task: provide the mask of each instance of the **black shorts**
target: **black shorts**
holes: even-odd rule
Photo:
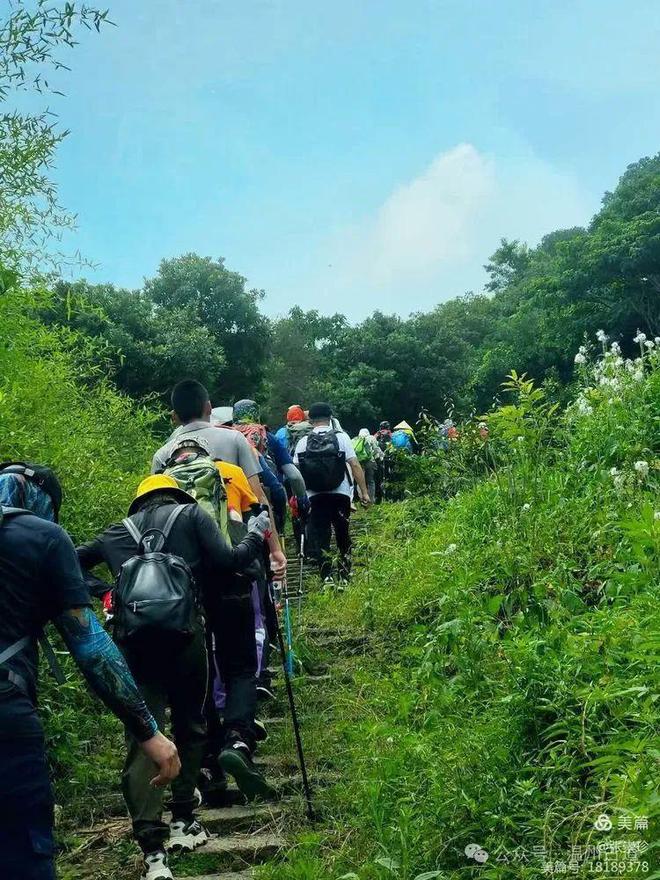
[[[4,739],[0,738],[0,878],[15,880],[55,880],[53,824],[53,796],[49,777],[43,736],[36,732],[32,735]],[[15,709],[21,712],[29,710],[31,702],[19,692],[8,693],[8,686],[0,681],[1,698],[0,715]]]

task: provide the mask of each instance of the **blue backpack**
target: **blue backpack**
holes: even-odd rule
[[[393,433],[391,437],[391,443],[394,448],[408,452],[412,452],[412,444],[409,436],[404,430],[398,430]]]

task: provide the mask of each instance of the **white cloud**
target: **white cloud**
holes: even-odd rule
[[[323,248],[322,261],[332,265],[331,274],[320,271],[307,291],[318,305],[331,297],[333,306],[358,319],[376,308],[404,313],[432,307],[439,302],[472,289],[480,289],[486,279],[483,266],[502,238],[517,238],[533,245],[552,230],[586,223],[597,206],[591,203],[574,177],[522,150],[512,157],[503,158],[482,153],[473,144],[461,144],[436,156],[418,176],[394,189],[375,212],[356,225],[347,226]]]
[[[368,222],[359,261],[376,284],[391,283],[404,275],[426,276],[441,266],[461,261],[471,254],[474,244],[475,221],[481,208],[493,195],[495,176],[492,161],[483,156],[470,144],[462,144],[437,156],[421,175],[396,189],[384,202],[374,219]]]

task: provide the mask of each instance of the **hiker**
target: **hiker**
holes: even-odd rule
[[[214,644],[221,653],[227,643],[234,647],[224,654],[219,662],[225,693],[225,725],[221,736],[229,736],[234,731],[239,731],[241,745],[251,758],[257,744],[256,708],[259,697],[264,695],[265,682],[257,682],[258,660],[256,649],[256,610],[252,604],[253,579],[234,574],[232,595],[221,600],[223,608],[209,624],[208,651],[214,655]],[[247,452],[249,467],[254,468],[255,451],[243,436],[223,427],[176,433],[169,447],[169,459],[164,472],[174,477],[182,488],[190,490],[215,520],[223,535],[230,541],[232,532],[227,508],[226,487],[222,486],[222,463],[214,459],[213,448],[218,449],[216,436],[230,440],[221,447],[230,452],[236,448],[231,445],[237,438]],[[228,783],[221,765],[223,761],[246,796],[251,798],[256,793],[264,797],[272,796],[272,790],[251,763],[235,760],[224,749],[219,758],[205,765],[212,771],[212,779],[206,788],[219,796]],[[274,575],[282,577],[286,567],[279,562],[283,556],[276,530],[272,529],[269,539],[270,559]],[[212,724],[209,748],[215,748],[221,737],[216,725]],[[259,580],[261,598],[266,594],[265,578]],[[258,478],[247,479],[251,489],[255,482],[264,498]],[[206,393],[202,386],[201,392],[197,389],[200,400]],[[270,690],[266,687],[265,696],[272,697]]]
[[[253,399],[242,399],[233,404],[234,428],[242,433],[265,462],[267,467],[262,466],[262,479],[269,481],[265,483],[271,494],[278,531],[283,533],[286,518],[287,496],[284,486],[285,481],[290,487],[291,493],[300,499],[306,499],[306,490],[304,481],[285,444],[277,438],[261,421],[259,406]],[[275,477],[275,483],[271,477],[272,473]]]
[[[411,454],[415,452],[417,446],[413,431],[409,424],[405,420],[396,425],[391,437],[391,444],[393,448],[407,454]]]
[[[61,487],[55,473],[46,466],[17,462],[0,465],[0,861],[2,877],[11,880],[55,880],[53,827],[54,809],[42,726],[37,710],[38,640],[46,623],[52,620],[90,687],[126,726],[144,765],[146,786],[154,791],[176,778],[180,768],[177,748],[159,732],[158,724],[146,705],[123,658],[91,610],[91,602],[70,537],[57,523],[62,497]]]
[[[390,476],[390,454],[392,450],[392,445],[391,441],[392,435],[390,421],[382,420],[374,437],[382,455],[376,460],[375,489],[375,503],[379,504],[384,500],[387,482]]]
[[[162,793],[149,787],[149,767],[134,737],[127,731],[127,752],[122,778],[123,794],[133,822],[133,833],[144,854],[146,880],[172,878],[165,849],[192,851],[210,838],[195,816],[195,792],[206,741],[205,708],[208,672],[204,614],[214,631],[222,626],[223,598],[231,589],[231,573],[245,569],[260,553],[270,524],[267,511],[251,519],[245,539],[232,549],[214,522],[191,495],[182,490],[173,476],[161,474],[148,477],[141,482],[126,518],[76,550],[83,570],[88,571],[104,562],[117,580],[114,592],[114,636],[157,722],[164,725],[167,709],[171,711],[172,726],[181,757],[181,773],[172,787],[172,820],[169,827],[163,822]],[[224,747],[237,753],[242,740],[240,731],[232,731]],[[248,747],[241,756],[248,774],[253,771]],[[107,585],[90,575],[87,582],[97,591]],[[222,645],[223,650],[245,650],[245,645]],[[224,639],[232,637],[225,629]]]
[[[317,403],[310,407],[309,419],[312,426],[312,432],[300,440],[295,451],[294,461],[299,464],[306,483],[311,505],[308,533],[311,554],[317,559],[322,579],[325,583],[332,584],[332,563],[329,557],[331,534],[333,528],[340,556],[339,563],[339,586],[343,585],[351,575],[351,541],[349,524],[350,520],[352,486],[355,481],[359,487],[363,504],[368,505],[371,501],[365,481],[364,473],[347,433],[335,431],[331,426],[332,408],[326,403]]]
[[[303,409],[298,405],[292,405],[288,410],[286,416],[286,424],[279,429],[275,434],[276,438],[285,444],[291,456],[293,456],[298,442],[302,437],[311,432],[311,426],[307,418]]]
[[[173,449],[179,441],[186,438],[202,438],[208,447],[212,458],[238,465],[244,472],[253,491],[260,503],[268,505],[268,499],[265,494],[259,478],[261,467],[246,439],[238,432],[226,430],[219,430],[211,425],[211,413],[212,409],[208,392],[204,386],[195,380],[188,379],[178,382],[171,394],[172,418],[178,426],[167,441],[154,455],[152,463],[152,473],[162,472],[166,467]],[[286,567],[286,557],[281,549],[271,554],[271,562],[274,572],[279,575],[284,574]],[[271,517],[271,529],[277,533],[276,525]]]
[[[364,471],[369,497],[375,500],[376,490],[376,485],[375,485],[377,461],[385,456],[375,439],[370,433],[368,428],[362,428],[359,432],[358,437],[354,438],[352,442],[358,460]]]

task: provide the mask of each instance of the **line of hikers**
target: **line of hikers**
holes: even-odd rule
[[[271,584],[285,581],[287,562],[282,543],[288,502],[299,550],[309,549],[325,582],[343,586],[351,574],[350,516],[355,488],[364,506],[377,497],[394,433],[385,422],[373,438],[365,428],[352,443],[326,403],[288,409],[286,425],[273,435],[261,421],[256,402],[245,399],[228,408],[212,409],[207,390],[195,380],[183,380],[172,390],[172,417],[178,427],[152,458],[152,474],[141,481],[125,518],[76,549],[58,521],[63,491],[51,468],[23,461],[0,464],[0,876],[19,880],[52,880],[54,876],[53,805],[42,726],[37,712],[38,641],[57,676],[62,676],[42,628],[52,621],[92,689],[125,725],[128,744],[121,785],[136,839],[144,854],[143,880],[170,880],[167,850],[192,850],[209,839],[194,812],[203,800],[212,806],[225,803],[228,774],[248,800],[273,797],[275,792],[253,762],[254,749],[268,734],[257,716],[260,703],[271,698],[268,662],[277,622]],[[92,611],[92,597],[101,599],[112,639]],[[164,822],[163,786],[172,783],[171,818]],[[333,530],[340,554],[335,582],[330,549]],[[112,587],[93,572],[103,563],[113,576]],[[169,710],[174,744],[161,733]]]

